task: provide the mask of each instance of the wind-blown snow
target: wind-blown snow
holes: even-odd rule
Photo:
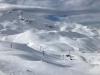
[[[99,11],[100,1],[98,0],[94,0],[96,1],[90,0],[39,0],[0,0],[0,75],[12,75],[10,74],[17,75],[68,75],[100,75],[100,24],[99,20],[100,18],[100,9]],[[68,57],[65,56],[70,53],[71,55],[72,60]]]

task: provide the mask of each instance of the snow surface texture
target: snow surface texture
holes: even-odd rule
[[[100,0],[0,0],[0,75],[100,75],[100,20],[99,22],[100,16],[100,8],[99,10],[100,4]],[[72,57],[66,57],[69,53]]]

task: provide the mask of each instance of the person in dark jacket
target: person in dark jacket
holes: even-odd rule
[[[68,54],[65,56],[70,58],[70,60],[73,60],[71,55]]]

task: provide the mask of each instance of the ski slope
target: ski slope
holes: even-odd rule
[[[100,5],[100,1],[98,0],[68,0],[0,0],[0,75],[100,75],[100,20],[99,22],[100,16],[100,8],[99,10]],[[71,58],[65,55],[69,55],[70,54]]]
[[[61,57],[59,54],[57,57],[57,55],[45,53],[44,56],[42,52],[35,50],[31,48],[26,45],[22,44],[12,43],[12,48],[10,45],[11,43],[9,42],[1,42],[0,45],[1,49],[0,50],[0,56],[1,54],[0,61],[1,63],[0,67],[1,67],[0,69],[8,75],[8,72],[10,75],[10,71],[12,73],[20,74],[18,73],[21,72],[24,74],[25,73],[27,75],[28,75],[29,71],[28,73],[29,70],[31,75],[32,74],[38,75],[38,73],[36,67],[36,65],[38,69],[40,64],[41,65],[41,69],[39,69],[40,73],[42,71],[44,75],[51,73],[53,74],[54,73],[57,75],[59,75],[64,72],[65,74],[65,75],[68,73],[64,71],[65,70],[69,68],[68,72],[69,72],[70,75],[71,71],[72,70],[73,73],[75,71],[76,74],[81,74],[79,73],[81,72],[77,73],[77,71],[75,70],[73,70],[76,65],[79,66],[77,65],[82,65],[79,63],[85,63],[86,65],[84,66],[83,67],[83,68],[87,68],[87,66],[86,66],[87,64],[83,61],[82,62],[81,58],[72,60],[68,59],[61,59]],[[57,70],[61,71],[59,72],[59,74]],[[83,75],[86,75],[84,72]],[[71,69],[70,68],[74,68],[73,69],[69,70]],[[50,70],[50,71],[48,70],[49,68]],[[54,69],[57,68],[59,69]],[[17,62],[18,61],[20,62]],[[15,65],[16,64],[18,65]]]
[[[64,30],[60,29],[58,30],[60,31],[46,31],[48,32],[43,31],[37,32],[37,30],[31,29],[23,33],[12,35],[6,35],[1,37],[0,46],[1,49],[0,50],[1,55],[0,59],[3,64],[4,62],[5,63],[4,65],[8,67],[2,67],[2,64],[1,65],[1,71],[8,75],[11,73],[19,74],[20,73],[28,75],[29,73],[32,74],[38,75],[42,74],[45,75],[49,74],[50,75],[54,74],[56,75],[60,75],[64,73],[66,75],[66,74],[73,75],[73,74],[80,75],[80,74],[84,75],[88,75],[95,74],[99,75],[99,70],[95,70],[100,66],[98,66],[99,61],[99,56],[98,50],[92,52],[92,48],[90,48],[90,52],[88,54],[86,50],[85,53],[81,53],[85,51],[81,51],[77,48],[81,48],[83,46],[83,48],[87,48],[88,49],[85,44],[80,43],[78,46],[78,41],[72,40],[73,39],[68,38],[68,35],[66,34],[67,37],[66,38],[63,38],[61,34],[62,32],[63,34],[66,29],[66,27],[65,26]],[[85,34],[85,39],[88,39],[89,36],[94,37],[94,36],[91,31],[91,29],[87,29],[85,30],[89,30],[87,34]],[[71,50],[72,60],[71,60],[63,55],[65,55],[69,53],[69,50]],[[95,40],[91,38],[92,41],[94,41],[93,45],[95,48]],[[59,33],[60,39],[59,37],[57,41],[56,39],[57,39],[56,37]],[[90,31],[92,35],[87,35],[89,32]],[[55,33],[56,36],[53,35],[49,33]],[[71,30],[73,30],[73,31],[77,30],[77,28]],[[44,39],[40,36],[44,35]],[[49,37],[47,39],[47,35],[48,33]],[[40,64],[41,68],[39,70],[39,66]],[[81,34],[84,34],[84,32],[81,32]],[[85,42],[84,40],[84,43],[88,43],[87,41]],[[81,28],[84,27],[79,25]],[[50,37],[54,37],[53,39]],[[43,55],[43,51],[45,52]],[[95,59],[96,58],[94,57],[98,58],[98,59]],[[95,63],[94,60],[93,62],[94,58],[95,60]],[[82,46],[80,46],[81,44],[82,44]],[[17,66],[15,65],[16,63],[17,65]],[[63,50],[66,49],[68,50]],[[82,41],[79,41],[80,42]],[[18,62],[19,61],[21,62]]]

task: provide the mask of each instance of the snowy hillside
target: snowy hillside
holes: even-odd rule
[[[100,16],[100,10],[99,8],[100,4],[100,0],[0,0],[0,75],[100,75],[100,20],[99,22]]]

